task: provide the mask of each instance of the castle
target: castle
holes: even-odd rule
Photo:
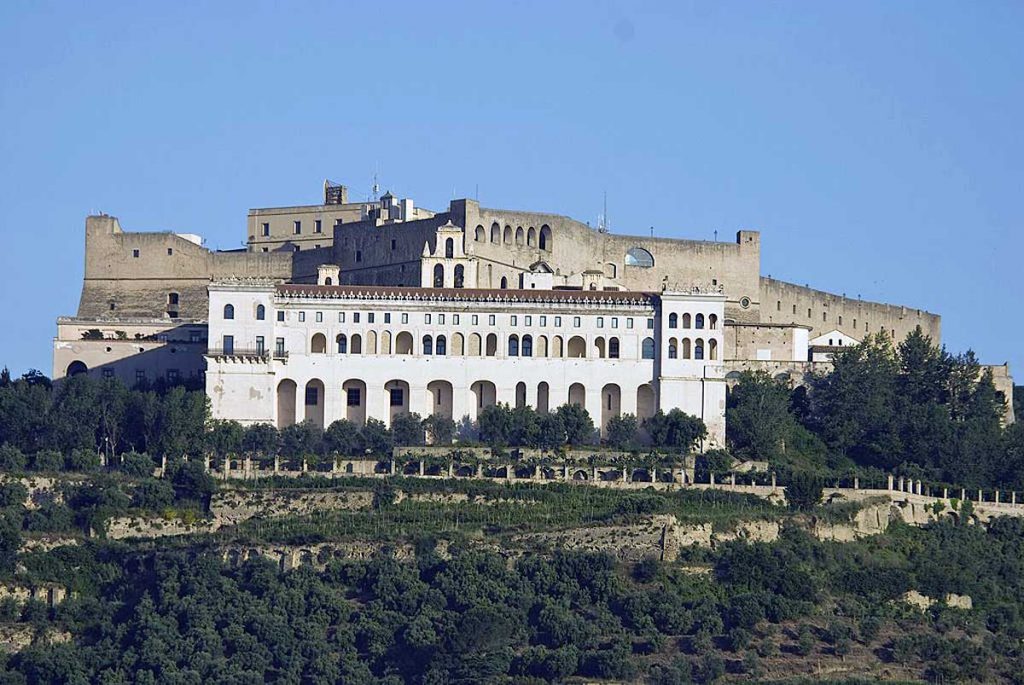
[[[472,419],[480,408],[497,402],[551,409],[568,401],[584,405],[600,427],[619,412],[647,416],[659,409],[681,408],[706,420],[710,446],[724,441],[725,386],[744,369],[764,369],[795,384],[836,350],[880,330],[900,340],[917,327],[939,342],[940,316],[914,308],[852,299],[761,276],[759,232],[740,230],[732,243],[615,235],[560,215],[486,208],[469,199],[452,200],[445,211],[433,212],[387,193],[377,201],[349,202],[346,187],[325,182],[322,204],[249,210],[246,249],[214,252],[189,234],[124,232],[115,217],[100,215],[87,218],[84,283],[77,316],[57,319],[53,378],[80,373],[120,378],[130,385],[158,380],[205,382],[215,417],[284,425],[307,418],[323,426],[338,418],[386,420],[404,411]],[[993,368],[998,389],[1012,399],[1012,380],[1005,365]]]

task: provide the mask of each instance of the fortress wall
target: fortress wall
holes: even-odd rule
[[[725,360],[744,360],[807,361],[806,328],[784,325],[727,324],[724,329]]]
[[[629,290],[660,291],[664,285],[675,287],[718,284],[723,286],[727,297],[726,318],[744,321],[758,321],[760,255],[759,233],[750,231],[739,232],[736,242],[716,242],[692,241],[601,233],[579,222],[564,216],[483,208],[470,199],[452,202],[452,221],[466,228],[466,250],[481,258],[480,287],[488,287],[486,263],[490,263],[495,277],[491,287],[497,287],[498,272],[516,274],[542,259],[563,275],[598,269]],[[625,253],[632,247],[641,247],[651,253],[655,261],[652,269],[625,265]],[[539,243],[530,246],[528,238],[531,226],[539,233],[545,225],[551,229],[549,249],[540,249]],[[493,224],[498,224],[502,242],[496,244],[491,240]],[[512,244],[505,242],[505,228],[512,230]],[[477,225],[483,227],[484,241],[477,240]],[[523,242],[517,245],[516,236],[519,228],[523,229]],[[740,307],[742,297],[750,301],[747,307]]]
[[[313,249],[316,244],[326,247],[332,246],[335,223],[340,220],[344,223],[359,222],[370,203],[353,203],[342,205],[317,205],[254,209],[250,210],[247,219],[247,235],[251,250],[259,252],[265,247],[271,252],[288,244],[300,244],[303,250]],[[294,235],[294,221],[301,221],[301,235]],[[270,236],[263,236],[262,223],[269,224]],[[318,219],[321,223],[321,233],[315,233],[315,223]]]
[[[925,334],[930,335],[935,343],[939,343],[941,334],[941,320],[938,315],[910,307],[863,301],[769,278],[761,277],[760,281],[761,293],[761,321],[768,323],[794,323],[812,328],[811,338],[835,329],[862,341],[867,334],[884,330],[895,336],[896,341],[900,341],[920,325]]]
[[[341,279],[344,284],[418,286],[420,282],[420,263],[425,243],[434,249],[437,228],[447,222],[449,214],[443,213],[427,219],[377,225],[374,220],[341,225],[335,228],[332,262],[341,266]]]

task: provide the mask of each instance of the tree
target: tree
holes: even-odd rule
[[[585,408],[576,404],[564,404],[557,409],[557,414],[563,425],[566,436],[566,442],[571,445],[581,445],[588,444],[592,441],[595,430],[593,422],[589,414]]]
[[[20,449],[12,445],[6,443],[0,446],[0,470],[9,472],[12,471],[19,471],[25,469],[27,459]]]
[[[125,453],[120,456],[120,463],[119,467],[121,471],[130,476],[137,477],[152,477],[156,465],[151,457],[148,454],[131,451]]]
[[[423,423],[432,445],[449,445],[453,442],[456,431],[456,424],[451,418],[438,414],[433,414],[424,419]]]
[[[59,451],[51,449],[38,450],[32,457],[31,462],[31,469],[38,471],[43,471],[54,472],[63,470],[64,466],[64,457]]]
[[[606,429],[606,441],[609,446],[620,450],[625,449],[633,445],[637,434],[638,424],[636,416],[632,414],[622,414],[609,419]]]
[[[287,458],[297,458],[320,454],[323,444],[323,430],[310,420],[306,420],[286,427],[280,431],[280,453]]]
[[[132,494],[132,505],[142,509],[159,510],[171,505],[175,497],[175,490],[172,484],[165,479],[149,478],[138,484]]]
[[[538,435],[536,447],[546,450],[554,450],[560,447],[566,443],[566,433],[565,426],[560,415],[554,412],[544,412],[539,414],[538,419]]]
[[[422,446],[425,441],[425,435],[422,417],[417,413],[403,413],[392,417],[391,428],[394,444],[397,446]]]
[[[515,407],[511,412],[508,445],[518,447],[536,447],[540,438],[538,417],[534,409],[528,406]]]
[[[196,461],[179,461],[173,469],[171,475],[171,482],[177,499],[195,501],[207,506],[210,498],[216,490],[216,482],[206,470],[203,464]]]
[[[676,451],[680,453],[688,453],[692,451],[698,441],[707,437],[707,428],[702,420],[688,414],[677,408],[673,408],[666,414],[659,409],[654,415],[645,421],[645,425],[655,446]]]
[[[792,509],[805,510],[813,508],[821,502],[823,491],[823,482],[818,474],[802,471],[792,471],[786,486],[786,499]]]
[[[367,451],[372,454],[380,456],[390,456],[392,445],[392,439],[391,432],[383,422],[370,417],[360,431],[363,443]]]
[[[279,448],[279,433],[275,426],[265,423],[258,423],[247,426],[244,431],[242,442],[242,447],[245,452],[254,457],[271,457],[277,455]]]
[[[359,428],[352,422],[346,419],[340,419],[330,424],[324,434],[324,448],[328,453],[344,455],[350,455],[357,454],[360,450],[362,445],[359,433]]]
[[[237,421],[225,420],[212,420],[205,435],[207,452],[222,459],[236,454],[241,451],[244,443],[245,431]]]
[[[505,447],[511,444],[512,422],[512,414],[508,404],[496,404],[484,408],[480,411],[477,420],[480,440],[492,447]]]
[[[745,458],[776,461],[784,449],[786,440],[793,426],[793,420],[789,410],[790,400],[788,389],[765,371],[743,371],[738,382],[733,388],[728,397],[726,416],[727,439],[734,453]]]

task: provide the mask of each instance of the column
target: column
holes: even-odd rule
[[[425,418],[433,413],[433,403],[430,394],[427,390],[425,385],[415,385],[410,382],[409,387],[408,409],[410,413],[416,413]]]
[[[887,475],[887,490],[892,491],[894,486],[894,478],[892,474]]]
[[[860,489],[859,482],[859,477],[855,476],[853,482],[853,487],[856,491]]]

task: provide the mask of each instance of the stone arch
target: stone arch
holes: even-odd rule
[[[457,332],[452,335],[452,346],[451,354],[454,356],[463,356],[465,352],[464,334]]]
[[[708,317],[708,328],[712,330],[717,329],[718,325],[718,318],[716,314],[710,314]]]
[[[537,336],[536,353],[536,357],[547,357],[549,353],[548,337],[544,335]]]
[[[586,358],[586,342],[584,338],[580,336],[574,336],[568,340],[568,358]]]
[[[350,354],[362,354],[362,339],[360,334],[356,333],[351,335],[350,340]]]
[[[640,422],[655,415],[657,408],[657,403],[655,393],[651,384],[646,383],[637,387],[637,417]]]
[[[442,334],[437,336],[435,340],[435,354],[438,355],[443,356],[447,355],[447,343],[446,336]]]
[[[539,249],[549,251],[553,250],[552,241],[552,235],[550,227],[546,224],[543,224],[540,230],[539,237]]]
[[[550,391],[549,384],[543,381],[538,384],[537,393],[537,403],[536,410],[539,412],[546,412],[550,411]]]
[[[476,400],[475,404],[478,414],[481,409],[496,405],[496,388],[493,382],[482,380],[475,382],[470,386]]]
[[[407,331],[400,331],[395,338],[395,354],[400,355],[409,355],[413,354],[413,347],[414,347],[412,335]]]
[[[606,357],[606,342],[603,336],[597,336],[594,341],[594,345],[596,354],[596,358],[602,359]]]
[[[527,232],[527,245],[530,247],[537,247],[537,232],[534,226],[530,226]]]
[[[562,358],[564,355],[564,345],[562,336],[557,335],[552,338],[551,356],[555,358]]]
[[[516,384],[515,391],[515,407],[518,408],[525,407],[527,401],[526,397],[527,393],[526,383],[521,381]]]
[[[436,264],[433,268],[433,287],[438,288],[444,287],[444,266],[441,264]]]
[[[384,388],[388,403],[389,409],[389,426],[396,416],[409,412],[409,383],[403,380],[390,380],[384,384]]]
[[[682,320],[682,327],[685,329],[691,329],[691,324],[692,318],[689,313],[684,313]]]
[[[469,337],[468,356],[482,356],[482,339],[479,333],[472,333]]]
[[[477,225],[475,231],[475,242],[484,242],[486,239],[486,231],[482,225]]]
[[[445,258],[449,259],[454,258],[454,240],[451,236],[445,239]]]
[[[80,360],[75,360],[69,364],[66,370],[66,376],[70,377],[82,374],[86,374],[88,372],[88,368],[86,364]]]
[[[497,355],[498,340],[497,335],[493,333],[489,333],[486,338],[486,345],[485,352],[486,356],[493,357]]]
[[[427,384],[426,389],[431,410],[431,415],[437,415],[449,419],[453,418],[453,387],[450,381],[444,380],[434,380]]]
[[[679,352],[678,347],[678,343],[676,338],[673,337],[668,340],[668,359],[677,359]]]
[[[377,352],[377,333],[371,330],[366,333],[366,343],[364,353],[366,354],[375,355]]]
[[[511,226],[506,225],[504,229],[503,238],[503,243],[510,245],[513,243],[513,232]]]
[[[277,385],[277,427],[281,429],[294,424],[296,421],[296,403],[297,385],[295,381],[290,379],[284,379]]]
[[[325,389],[323,381],[319,379],[312,379],[305,385],[304,406],[304,414],[305,420],[310,421],[321,429],[324,428],[324,408],[325,400],[324,391]]]
[[[570,404],[574,404],[584,408],[586,408],[586,391],[584,386],[580,383],[572,383],[568,389],[567,402]]]
[[[704,341],[700,338],[696,338],[694,342],[693,351],[693,358],[696,360],[704,360],[705,356],[705,352]]]
[[[532,336],[528,334],[523,334],[521,341],[521,356],[526,357],[533,357],[533,340]]]
[[[380,337],[380,354],[385,355],[390,355],[392,352],[392,344],[391,333],[386,330],[381,332]]]
[[[524,230],[522,226],[517,226],[515,233],[515,238],[514,238],[516,246],[523,246],[525,241],[525,237]]]
[[[642,342],[641,348],[641,359],[649,359],[653,360],[655,357],[655,342],[653,338],[649,337],[645,337]]]
[[[342,395],[346,408],[346,419],[358,425],[364,425],[366,418],[366,408],[367,404],[366,389],[366,383],[360,379],[348,379],[342,383]],[[351,390],[356,392],[348,392]]]
[[[336,337],[336,349],[338,354],[347,354],[348,350],[348,340],[346,334],[338,334]]]
[[[493,222],[491,226],[491,230],[490,241],[496,244],[501,242],[501,230],[500,226],[497,222]]]
[[[718,344],[717,340],[712,338],[708,340],[708,359],[713,360],[718,360]]]
[[[453,284],[455,288],[463,288],[465,279],[465,268],[463,264],[459,264],[455,266],[454,273],[454,282]]]
[[[601,430],[604,431],[612,418],[620,415],[621,411],[621,389],[619,385],[612,383],[608,383],[602,388],[601,397]]]
[[[312,336],[310,349],[312,354],[322,354],[326,353],[327,344],[326,337],[323,333],[317,333]]]

